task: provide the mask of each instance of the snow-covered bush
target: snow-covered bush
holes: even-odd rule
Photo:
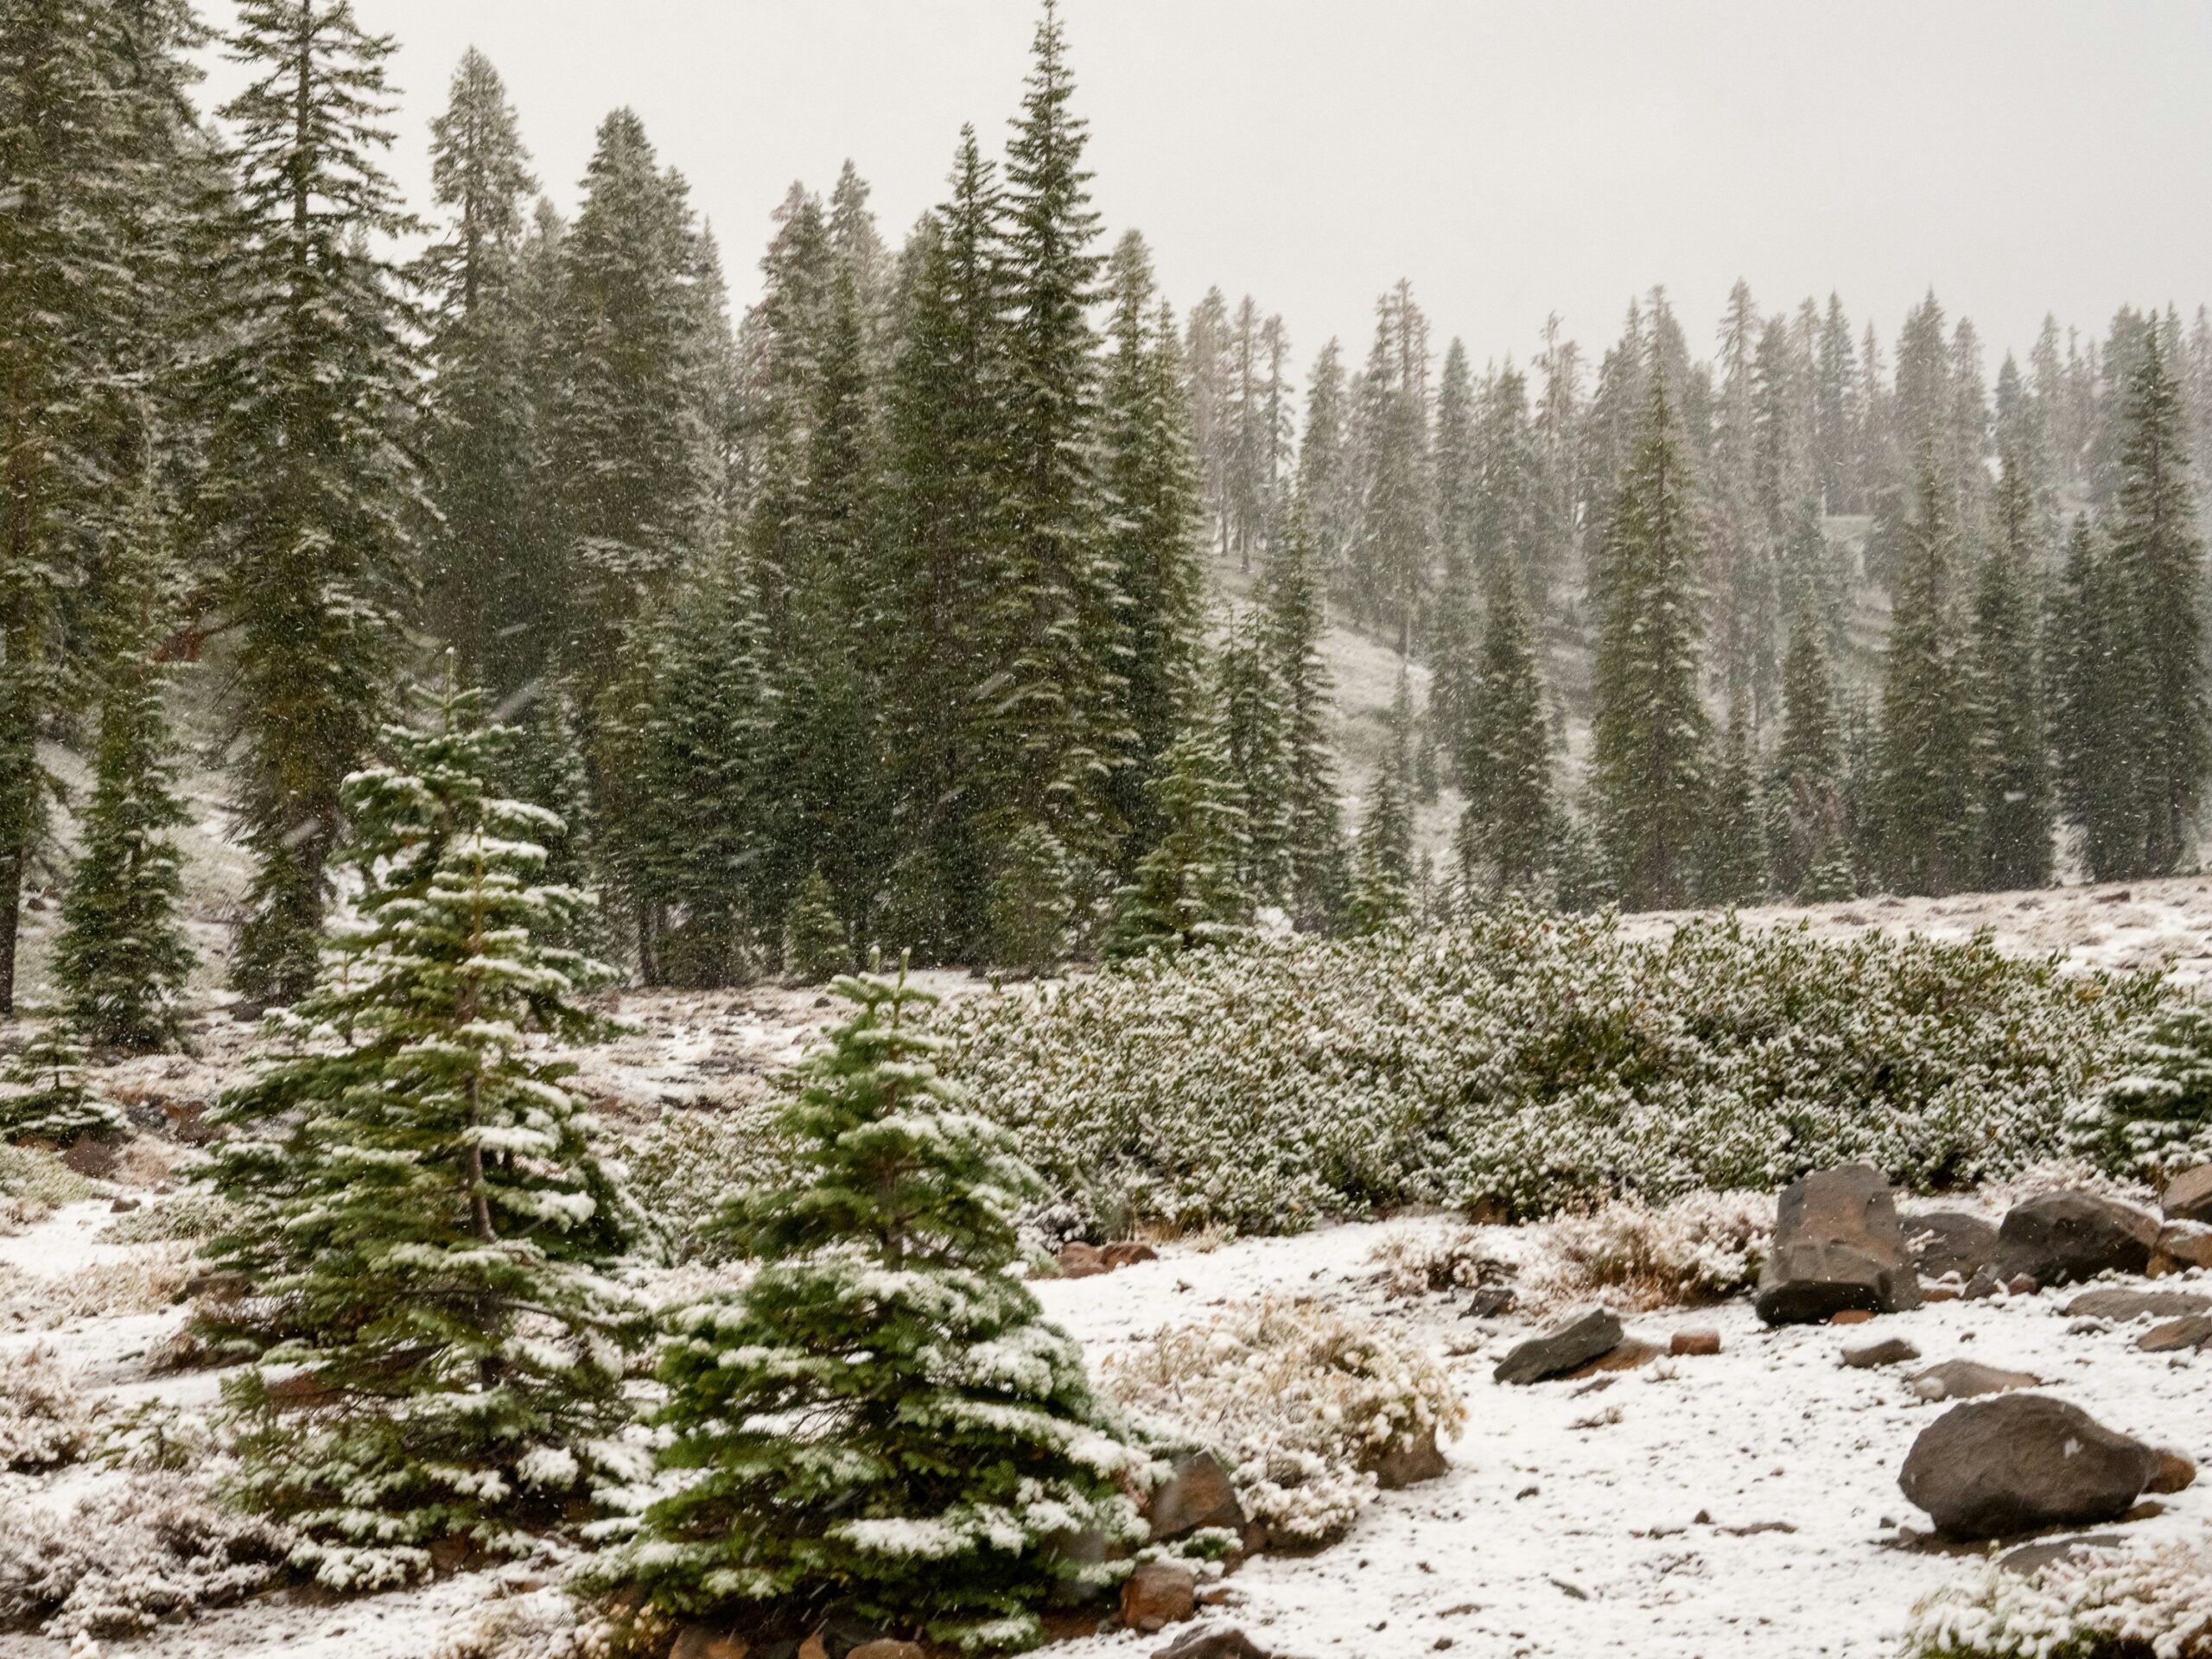
[[[2139,1022],[2129,1033],[2119,1073],[2082,1103],[2071,1124],[2073,1146],[2107,1171],[2153,1179],[2212,1160],[2212,1004],[2189,998],[2174,1000]]]
[[[1991,1565],[1975,1577],[1937,1591],[1916,1605],[1900,1648],[1900,1659],[2212,1659],[2212,1542],[2199,1539],[2122,1552],[2100,1549],[2047,1565],[2031,1576]]]
[[[1166,1330],[1130,1354],[1109,1356],[1102,1368],[1103,1386],[1135,1412],[1174,1437],[1192,1440],[1221,1451],[1244,1510],[1279,1541],[1313,1545],[1330,1541],[1348,1529],[1376,1491],[1375,1469],[1386,1454],[1432,1433],[1441,1440],[1463,1427],[1466,1412],[1452,1382],[1426,1351],[1386,1325],[1309,1303],[1263,1299],[1198,1323]]]
[[[1109,1217],[1281,1232],[1381,1205],[1499,1203],[1523,1216],[1622,1192],[1656,1201],[1696,1188],[1773,1190],[1811,1168],[1864,1160],[1915,1186],[1961,1184],[2009,1172],[2062,1149],[2068,1103],[2110,1075],[2121,1031],[2163,995],[2152,978],[2063,974],[2055,962],[2005,958],[1986,937],[1959,944],[1873,933],[1830,944],[1802,929],[1744,930],[1731,919],[1693,920],[1663,940],[1624,939],[1611,921],[1507,906],[1433,931],[1156,956],[1033,995],[966,997],[950,1011],[953,1070],[1060,1192],[1100,1224]]]
[[[166,1618],[234,1602],[261,1590],[280,1572],[290,1541],[282,1528],[220,1505],[202,1485],[179,1475],[141,1476],[79,1502],[69,1513],[39,1513],[21,1503],[0,1516],[0,1624],[38,1624],[51,1637],[122,1634],[147,1629]]]
[[[55,1155],[39,1148],[13,1146],[0,1141],[0,1230],[12,1230],[42,1218],[55,1207],[88,1198],[97,1191],[94,1183],[73,1172]]]
[[[625,1157],[631,1188],[640,1211],[659,1228],[676,1262],[720,1262],[727,1254],[709,1224],[732,1191],[772,1179],[787,1166],[774,1129],[772,1104],[763,1098],[721,1109],[668,1109],[633,1141]]]
[[[1654,1208],[1634,1198],[1606,1203],[1590,1215],[1558,1217],[1543,1229],[1541,1261],[1529,1275],[1529,1287],[1538,1302],[1553,1303],[1586,1300],[1600,1292],[1617,1292],[1636,1307],[1650,1308],[1720,1300],[1755,1282],[1775,1224],[1776,1204],[1772,1195],[1751,1192],[1693,1192]]]
[[[75,1320],[156,1313],[179,1302],[193,1271],[193,1251],[188,1243],[138,1248],[126,1261],[94,1262],[60,1274],[12,1274],[0,1276],[0,1319],[20,1327],[51,1330]]]
[[[215,1236],[238,1223],[238,1211],[219,1196],[200,1188],[152,1200],[105,1224],[98,1236],[99,1242],[116,1244],[137,1244],[177,1241],[194,1241]]]
[[[73,1462],[86,1451],[94,1432],[94,1413],[83,1390],[48,1349],[41,1346],[0,1357],[0,1471],[22,1471],[39,1470]]]
[[[1385,1293],[1392,1298],[1405,1299],[1475,1287],[1510,1276],[1512,1269],[1491,1254],[1490,1239],[1477,1228],[1459,1224],[1440,1231],[1423,1227],[1400,1228],[1387,1235],[1376,1247],[1370,1256],[1382,1269]]]

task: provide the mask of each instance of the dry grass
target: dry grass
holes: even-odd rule
[[[0,1328],[49,1330],[81,1319],[156,1313],[178,1302],[191,1274],[195,1247],[188,1241],[139,1247],[126,1261],[89,1264],[66,1274],[45,1277],[12,1270],[0,1275]]]
[[[1542,1228],[1539,1262],[1525,1281],[1531,1299],[1540,1309],[1601,1297],[1638,1310],[1717,1301],[1754,1283],[1775,1222],[1775,1200],[1770,1195],[1751,1192],[1697,1192],[1655,1209],[1634,1200],[1616,1200],[1586,1216],[1558,1217]]]

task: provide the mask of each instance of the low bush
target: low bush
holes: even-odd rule
[[[89,1264],[60,1275],[0,1274],[0,1324],[43,1330],[53,1329],[79,1319],[156,1313],[180,1302],[194,1270],[194,1250],[188,1243],[140,1247],[127,1261]]]
[[[172,1196],[154,1199],[105,1224],[97,1236],[101,1243],[128,1245],[207,1239],[237,1225],[239,1212],[215,1192],[196,1188]]]
[[[2052,1562],[2031,1577],[1992,1565],[1975,1577],[1938,1591],[1916,1605],[1900,1648],[1900,1659],[2212,1659],[2212,1541],[2183,1541],[2139,1550],[2089,1552],[2075,1560]]]
[[[90,1198],[98,1191],[96,1184],[71,1170],[58,1156],[40,1148],[13,1146],[0,1141],[0,1231],[10,1231],[42,1218],[55,1207]]]
[[[0,1518],[0,1623],[37,1626],[58,1638],[125,1634],[147,1629],[165,1618],[239,1600],[267,1586],[283,1568],[289,1541],[281,1527],[222,1506],[198,1483],[172,1473],[133,1477],[117,1489],[81,1500],[67,1513],[33,1513],[21,1504]]]
[[[1470,1289],[1511,1277],[1515,1269],[1492,1255],[1490,1239],[1478,1228],[1458,1224],[1440,1231],[1425,1227],[1400,1228],[1385,1236],[1370,1257],[1382,1268],[1385,1294],[1402,1300]]]
[[[2177,997],[2137,1023],[2128,1033],[2116,1075],[2084,1102],[2073,1117],[2071,1138],[2075,1148],[2105,1168],[2155,1180],[2212,1160],[2212,1005],[2192,997]]]
[[[1802,928],[1745,931],[1732,918],[1691,920],[1664,939],[1628,940],[1611,921],[1510,906],[1434,932],[1157,955],[1040,995],[966,997],[946,1011],[953,1071],[986,1110],[1020,1135],[1026,1154],[1100,1232],[1154,1218],[1186,1227],[1219,1221],[1245,1231],[1294,1231],[1321,1217],[1406,1204],[1498,1205],[1522,1217],[1625,1192],[1655,1203],[1694,1188],[1773,1190],[1813,1168],[1866,1161],[1914,1187],[1944,1187],[2002,1175],[2064,1149],[2068,1104],[2108,1077],[2125,1029],[2165,995],[2154,977],[2063,973],[2056,962],[2008,959],[1983,935],[1959,944],[1874,933],[1831,944]]]
[[[1195,1440],[1222,1452],[1244,1510],[1278,1541],[1317,1546],[1343,1535],[1376,1491],[1375,1468],[1386,1454],[1432,1434],[1442,1440],[1464,1426],[1466,1411],[1452,1383],[1427,1352],[1385,1325],[1306,1304],[1268,1299],[1224,1313],[1205,1322],[1166,1330],[1131,1354],[1109,1356],[1101,1369],[1103,1389],[1169,1438]]]
[[[1775,1225],[1776,1203],[1770,1195],[1749,1192],[1694,1192],[1655,1208],[1632,1198],[1608,1203],[1589,1215],[1560,1217],[1545,1226],[1539,1265],[1529,1275],[1529,1287],[1539,1304],[1556,1305],[1613,1292],[1635,1307],[1645,1309],[1719,1300],[1756,1282]]]
[[[73,1462],[84,1453],[94,1436],[94,1413],[85,1393],[49,1349],[41,1346],[0,1357],[0,1470],[20,1472],[43,1470]]]
[[[771,1179],[789,1160],[774,1128],[774,1105],[765,1098],[719,1109],[668,1109],[634,1140],[625,1155],[631,1188],[641,1211],[660,1228],[671,1255],[677,1262],[719,1262],[728,1255],[709,1225],[729,1192]]]

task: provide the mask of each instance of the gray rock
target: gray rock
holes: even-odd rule
[[[1776,1236],[1763,1268],[1754,1306],[1768,1324],[1820,1322],[1848,1309],[1891,1313],[1920,1306],[1918,1284],[1889,1185],[1878,1172],[1863,1165],[1821,1171],[1786,1187],[1778,1200]]]
[[[1962,1300],[1983,1300],[1999,1295],[2003,1287],[1993,1268],[1986,1266],[1975,1273],[1962,1292]]]
[[[1998,1240],[1998,1228],[1981,1217],[1961,1211],[1938,1211],[1910,1214],[1904,1218],[1904,1229],[1916,1271],[1926,1278],[1942,1278],[1952,1273],[1968,1280],[1994,1259]]]
[[[2161,1198],[2164,1217],[2170,1220],[2212,1224],[2212,1165],[2203,1165],[2184,1172],[2169,1182]]]
[[[1894,1337],[1842,1351],[1842,1364],[1853,1369],[1873,1369],[1907,1362],[1920,1357],[1920,1351],[1905,1338]]]
[[[2161,1229],[2152,1269],[2152,1273],[2180,1271],[2189,1267],[2212,1268],[2212,1226],[2193,1222],[2171,1222]]]
[[[1218,1630],[1199,1630],[1188,1633],[1169,1647],[1154,1651],[1150,1659],[1271,1659],[1269,1653],[1255,1645],[1241,1630],[1231,1629]]]
[[[2000,1225],[1995,1272],[2004,1281],[2024,1274],[2044,1287],[2088,1280],[2107,1270],[2137,1274],[2145,1270],[2160,1230],[2158,1219],[2128,1205],[2088,1193],[2067,1192],[2037,1195],[2012,1207]]]
[[[1439,1446],[1433,1426],[1408,1440],[1392,1446],[1374,1466],[1379,1486],[1384,1490],[1399,1490],[1447,1474],[1451,1466]]]
[[[1242,1534],[1247,1518],[1230,1484],[1227,1470],[1208,1452],[1185,1453],[1173,1459],[1170,1475],[1153,1493],[1146,1511],[1154,1540],[1172,1539],[1204,1528],[1225,1528]]]
[[[2135,1345],[2139,1351],[2149,1352],[2180,1352],[2212,1346],[2212,1314],[2200,1314],[2172,1320],[2152,1328],[2138,1338]]]
[[[2109,1287],[2088,1292],[2074,1299],[2063,1310],[2067,1316],[2096,1319],[2123,1322],[2143,1317],[2171,1318],[2212,1311],[2212,1297],[2177,1291],[2150,1291]]]
[[[1525,1385],[1564,1374],[1607,1353],[1620,1344],[1624,1332],[1618,1318],[1607,1310],[1594,1307],[1548,1332],[1517,1344],[1493,1370],[1494,1381],[1503,1384]]]
[[[2079,1408],[2044,1395],[2014,1394],[1955,1406],[1916,1437],[1900,1472],[1899,1488],[1948,1535],[1964,1538],[2000,1537],[2056,1526],[2085,1526],[2113,1521],[2124,1516],[2158,1472],[2159,1459],[2151,1447],[2101,1426]]]
[[[2069,1540],[2050,1541],[2022,1546],[2005,1554],[1999,1560],[1999,1568],[2031,1579],[2044,1567],[2059,1562],[2072,1562],[2091,1549],[2120,1548],[2125,1541],[2118,1534],[2093,1534]]]
[[[1967,1399],[1980,1395],[2041,1386],[2042,1379],[2031,1374],[2005,1370],[1964,1359],[1944,1361],[1908,1379],[1908,1384],[1917,1396],[1929,1402]]]

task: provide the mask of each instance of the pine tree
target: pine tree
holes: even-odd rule
[[[1013,834],[1001,852],[990,880],[985,916],[992,965],[1038,976],[1056,970],[1070,954],[1077,917],[1077,878],[1066,848],[1043,825],[1031,824]]]
[[[1243,935],[1252,904],[1243,877],[1247,836],[1245,810],[1215,712],[1202,704],[1185,712],[1179,734],[1151,785],[1160,835],[1139,863],[1131,881],[1119,891],[1108,954],[1122,957],[1229,943]]]
[[[577,697],[568,682],[542,683],[530,703],[527,721],[513,729],[503,756],[499,781],[504,794],[552,814],[561,827],[545,826],[540,840],[547,855],[543,873],[547,882],[583,892],[592,889],[597,854],[593,805],[583,750],[584,734]],[[596,905],[588,915],[582,931],[570,935],[556,927],[548,933],[552,944],[588,950],[600,932]]]
[[[2184,996],[2145,1017],[2127,1033],[2127,1046],[2109,1082],[2076,1108],[2067,1128],[2071,1149],[2085,1154],[2116,1174],[2159,1182],[2212,1159],[2212,1006]]]
[[[2044,707],[2044,681],[2035,604],[2036,509],[2029,481],[2018,461],[2008,452],[1994,506],[1992,542],[1982,563],[1976,588],[1972,646],[1976,725],[1976,772],[1981,790],[1981,883],[1999,890],[2042,887],[2050,880],[2052,861],[2050,778]]]
[[[1549,865],[1559,824],[1543,690],[1519,565],[1507,561],[1491,571],[1469,745],[1456,764],[1467,799],[1458,836],[1462,875],[1471,882],[1478,867],[1501,888],[1529,888]]]
[[[1957,539],[1951,495],[1930,451],[1923,454],[1917,519],[1910,528],[1886,653],[1877,798],[1883,880],[1890,892],[1942,894],[1973,887],[1977,878],[1974,856],[1982,839],[1971,707],[1961,694],[1967,667],[1956,588]]]
[[[1481,695],[1478,688],[1476,531],[1481,475],[1471,379],[1465,346],[1455,338],[1447,351],[1439,387],[1434,454],[1440,569],[1427,653],[1431,668],[1430,724],[1451,780],[1466,788],[1461,762],[1470,747]]]
[[[2137,662],[2120,667],[2141,700],[2135,709],[2133,739],[2141,756],[2139,774],[2145,836],[2141,868],[2130,874],[2162,874],[2177,868],[2191,842],[2212,753],[2204,678],[2203,550],[2187,474],[2189,451],[2179,393],[2155,328],[2146,329],[2128,392],[2126,435],[2119,451],[2120,482],[2113,511],[2112,562],[2135,616],[2130,640]]]
[[[1600,636],[1596,653],[1592,778],[1596,793],[1597,839],[1616,874],[1623,902],[1637,909],[1679,907],[1691,894],[1707,804],[1707,719],[1699,698],[1699,606],[1694,578],[1698,553],[1691,512],[1691,481],[1661,356],[1654,353],[1641,435],[1610,518],[1595,594],[1601,607]]]
[[[582,897],[542,883],[544,812],[486,792],[493,740],[471,725],[474,698],[448,693],[431,730],[388,729],[391,763],[359,772],[346,785],[360,921],[333,939],[333,959],[312,995],[272,1020],[255,1078],[225,1096],[213,1181],[245,1218],[208,1251],[284,1309],[285,1338],[264,1359],[300,1364],[325,1406],[304,1416],[273,1396],[257,1369],[226,1387],[241,1430],[238,1499],[288,1520],[303,1538],[293,1558],[334,1588],[374,1586],[427,1573],[432,1546],[457,1537],[491,1554],[528,1553],[532,1529],[558,1526],[606,1469],[594,1446],[624,1422],[623,1351],[639,1334],[639,1310],[607,1274],[639,1224],[600,1157],[584,1103],[565,1081],[575,1067],[537,1054],[533,1033],[570,1044],[594,1039],[607,1028],[577,998],[608,971],[541,939]]]
[[[1777,888],[1810,902],[1853,895],[1836,889],[1850,881],[1850,840],[1842,787],[1845,768],[1840,711],[1826,645],[1827,631],[1808,594],[1802,596],[1793,620],[1784,664],[1783,724],[1768,784],[1768,858]]]
[[[1172,312],[1157,307],[1149,255],[1140,235],[1131,231],[1115,249],[1109,285],[1115,299],[1103,402],[1103,486],[1111,520],[1108,537],[1116,586],[1127,601],[1120,722],[1131,735],[1129,763],[1116,772],[1113,800],[1118,817],[1129,827],[1126,851],[1139,855],[1154,845],[1164,827],[1155,817],[1152,781],[1164,775],[1165,756],[1177,738],[1179,709],[1196,676],[1205,582],[1198,550],[1200,504]]]
[[[1732,906],[1756,901],[1766,889],[1766,871],[1758,791],[1758,768],[1750,735],[1748,713],[1749,694],[1740,688],[1730,698],[1729,719],[1713,770],[1710,814],[1699,877],[1700,901],[1710,906]]]
[[[1299,448],[1297,491],[1306,518],[1321,594],[1350,590],[1351,549],[1357,516],[1357,483],[1352,452],[1349,400],[1338,342],[1332,338],[1317,357],[1309,385],[1305,429]]]
[[[86,1058],[66,1023],[49,1020],[12,1057],[5,1075],[20,1088],[18,1092],[0,1095],[0,1140],[67,1148],[79,1141],[116,1132],[125,1127],[123,1112],[97,1094],[86,1079]]]
[[[2084,861],[2094,880],[2120,879],[2145,873],[2145,809],[2136,740],[2142,702],[2134,607],[2108,544],[2084,517],[2078,518],[2069,542],[2052,636],[2054,728],[2060,799],[2067,817],[2081,830]]]
[[[642,1536],[591,1570],[596,1582],[635,1584],[654,1605],[680,1616],[735,1618],[768,1640],[801,1637],[832,1608],[899,1632],[972,1650],[1024,1649],[1040,1640],[1039,1612],[1058,1594],[1108,1586],[1128,1570],[1110,1553],[1145,1535],[1124,1484],[1145,1475],[1150,1461],[1090,1386],[1077,1344],[1043,1319],[1033,1295],[1011,1270],[1020,1256],[1014,1206],[1044,1191],[1006,1130],[986,1122],[934,1068],[938,1042],[921,1027],[928,998],[904,976],[839,981],[857,1008],[801,1066],[782,1116],[798,1174],[733,1198],[718,1224],[730,1249],[762,1264],[747,1286],[677,1311],[662,1358],[664,1465],[689,1478],[648,1511]],[[1052,1538],[1087,1529],[1105,1540],[1110,1560],[1088,1567]]]
[[[1332,698],[1329,671],[1320,649],[1324,627],[1323,582],[1300,485],[1281,535],[1270,547],[1261,579],[1267,641],[1280,683],[1287,783],[1283,832],[1287,881],[1285,908],[1300,930],[1323,931],[1333,925],[1348,878],[1331,721]]]
[[[1426,323],[1403,281],[1377,302],[1376,334],[1361,388],[1359,406],[1361,480],[1357,533],[1348,550],[1359,613],[1406,657],[1414,648],[1414,628],[1428,588],[1433,530],[1427,430],[1427,368]]]
[[[1254,903],[1285,906],[1292,894],[1295,857],[1296,760],[1292,745],[1294,709],[1267,622],[1232,609],[1215,662],[1220,722],[1221,778],[1232,785],[1243,815],[1236,868],[1237,884]],[[1190,713],[1185,709],[1178,741],[1189,734]]]
[[[419,264],[419,278],[429,302],[429,363],[423,451],[436,519],[426,551],[425,604],[433,627],[454,645],[465,672],[503,698],[542,671],[555,586],[543,503],[545,486],[536,467],[537,420],[522,262],[528,196],[537,188],[504,84],[487,58],[471,47],[452,76],[448,108],[432,121],[432,193],[447,221]]]
[[[162,504],[149,479],[141,489],[135,528],[111,575],[94,796],[81,824],[82,846],[65,899],[52,969],[75,1033],[99,1046],[142,1052],[176,1044],[181,1036],[181,996],[194,961],[177,916],[183,888],[172,831],[189,820],[170,783],[173,743],[163,705],[166,677],[157,657],[161,638],[173,613],[174,579],[163,537]]]
[[[1389,743],[1367,798],[1363,819],[1353,845],[1351,878],[1345,902],[1345,922],[1354,934],[1369,935],[1413,912],[1414,896],[1414,825],[1411,792],[1413,709],[1409,674],[1402,664],[1389,723]]]
[[[818,866],[811,870],[794,897],[785,919],[783,944],[785,972],[796,983],[820,983],[849,969],[851,953],[845,924],[834,889]]]
[[[251,79],[224,111],[237,136],[235,206],[213,290],[224,302],[207,394],[216,411],[207,445],[203,507],[215,580],[210,599],[231,620],[237,639],[229,715],[239,743],[235,816],[254,864],[231,972],[247,995],[290,1001],[313,987],[329,859],[341,825],[343,782],[372,746],[387,700],[410,586],[423,495],[410,448],[419,416],[414,308],[401,273],[382,248],[414,229],[377,156],[391,141],[379,124],[391,105],[384,69],[394,43],[360,29],[348,0],[244,0],[232,49]]]

